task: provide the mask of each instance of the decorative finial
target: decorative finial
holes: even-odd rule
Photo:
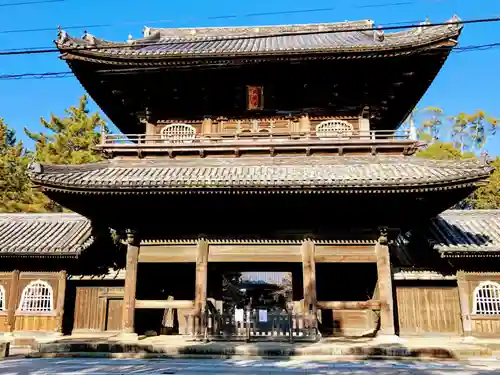
[[[150,27],[144,26],[143,31],[143,36],[146,37],[150,36],[150,30],[152,29],[148,28]]]
[[[384,30],[380,27],[382,26],[378,26],[377,30],[374,31],[374,41],[383,42],[385,37],[384,34]]]
[[[133,37],[130,33],[128,36],[128,40],[130,41],[133,40]]]

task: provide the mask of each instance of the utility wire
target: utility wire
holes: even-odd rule
[[[225,15],[211,16],[197,19],[201,20],[211,20],[228,19],[243,18],[267,16],[321,12],[333,11],[337,8],[333,7],[330,7],[328,8],[320,8],[292,10],[271,12],[253,13],[238,15]],[[180,22],[183,20],[164,20],[146,21],[135,21],[116,23],[82,25],[73,25],[62,27],[66,30],[78,29],[105,28],[123,26],[153,24],[159,24]],[[369,4],[352,5],[351,8],[378,8],[402,6],[413,4],[416,1],[406,1],[402,2]],[[20,29],[0,30],[0,34],[23,33],[41,32],[50,31],[56,31],[56,27],[41,27],[43,28]],[[65,0],[44,0],[47,1],[67,1]],[[407,21],[411,23],[419,21]]]
[[[55,3],[64,2],[67,0],[37,0],[33,1],[16,2],[10,3],[0,3],[0,7],[9,7],[27,5],[43,4],[48,3]]]
[[[370,28],[366,27],[358,28],[331,30],[324,30],[297,32],[279,33],[259,35],[249,35],[220,38],[211,38],[203,40],[188,40],[161,42],[148,42],[128,44],[122,42],[120,45],[98,46],[85,46],[73,48],[65,48],[63,52],[75,52],[89,50],[114,49],[147,47],[152,45],[156,46],[179,45],[203,43],[210,43],[218,41],[224,41],[229,39],[234,40],[259,39],[273,37],[296,36],[341,33],[356,32],[381,31],[390,30],[398,30],[412,28],[424,28],[440,26],[447,26],[453,24],[461,25],[470,24],[476,24],[496,22],[500,22],[500,17],[495,17],[491,18],[486,18],[455,21],[450,21],[438,23],[426,23],[376,27]],[[57,48],[52,47],[32,48],[28,47],[23,49],[7,50],[0,50],[0,56],[38,54],[62,52]]]
[[[11,80],[34,79],[52,79],[73,77],[74,76],[73,72],[69,71],[65,71],[63,72],[54,72],[32,73],[8,74],[0,75],[0,80]],[[478,45],[472,45],[460,47],[454,47],[451,52],[461,53],[466,52],[483,51],[488,50],[494,48],[500,47],[500,42],[493,43]],[[150,70],[160,70],[163,68],[130,68],[132,69],[118,70],[101,70],[98,72],[105,73],[124,74],[128,74],[130,71],[138,73],[141,71]]]

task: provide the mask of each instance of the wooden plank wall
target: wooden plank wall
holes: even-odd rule
[[[21,272],[16,271],[8,273],[0,273],[0,284],[4,287],[6,294],[6,311],[0,312],[0,331],[29,331],[52,332],[57,332],[61,331],[62,324],[64,297],[59,294],[64,292],[64,288],[66,279],[65,272]],[[35,280],[41,280],[46,282],[52,287],[53,293],[53,311],[45,313],[35,313],[18,311],[23,289]]]
[[[400,334],[447,333],[445,334],[462,335],[462,330],[461,313],[459,300],[458,289],[456,286],[445,286],[414,285],[410,286],[397,286],[396,289],[399,324]]]

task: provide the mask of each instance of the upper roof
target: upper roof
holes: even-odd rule
[[[386,33],[373,27],[375,22],[368,20],[333,23],[294,25],[202,28],[145,28],[144,37],[136,40],[130,39],[126,42],[113,42],[104,40],[87,33],[81,38],[70,37],[66,32],[60,31],[56,45],[63,52],[68,53],[62,58],[75,58],[86,56],[107,56],[115,60],[152,58],[233,57],[240,55],[269,55],[327,53],[348,53],[385,52],[390,55],[402,53],[404,49],[415,50],[439,47],[446,40],[454,45],[461,29],[456,15],[445,24],[430,26],[415,27],[409,30]]]
[[[84,217],[77,214],[69,213],[60,214],[56,213],[34,214],[30,213],[4,213],[0,215],[0,256],[10,256],[14,255],[41,256],[53,255],[62,256],[77,256],[82,251],[89,247],[93,243],[92,230],[90,221]]]
[[[448,210],[432,220],[430,228],[431,238],[431,243],[435,249],[444,255],[455,256],[460,256],[471,252],[492,253],[500,253],[500,210]]]
[[[492,169],[480,160],[446,161],[438,161],[409,156],[375,155],[377,156],[287,156],[263,157],[162,159],[138,160],[113,159],[91,164],[70,166],[64,165],[45,165],[35,164],[31,166],[31,177],[34,182],[48,189],[59,190],[71,190],[83,192],[114,193],[122,194],[127,191],[144,191],[148,193],[156,191],[164,191],[168,192],[210,190],[234,191],[240,189],[269,190],[327,190],[341,192],[364,191],[387,191],[391,188],[406,189],[405,191],[449,188],[469,186],[488,177]]]

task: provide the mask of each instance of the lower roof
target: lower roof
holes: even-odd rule
[[[93,243],[92,230],[91,224],[89,220],[77,214],[71,213],[43,213],[39,214],[23,213],[5,213],[0,215],[0,256],[46,256],[50,255],[61,256],[77,256]]]
[[[182,191],[186,192],[226,190],[235,192],[239,189],[268,190],[327,190],[337,192],[368,191],[385,191],[389,189],[422,190],[468,186],[488,177],[492,169],[487,165],[478,160],[450,161],[438,161],[409,156],[398,156],[293,156],[224,158],[144,159],[114,159],[96,163],[81,165],[45,165],[35,164],[31,166],[31,179],[37,184],[48,190],[66,190],[89,193],[97,192],[101,193],[150,192],[158,191],[171,192]]]
[[[431,221],[430,229],[430,239],[432,246],[444,256],[464,256],[481,253],[484,257],[490,255],[500,256],[500,210],[447,210]]]
[[[26,213],[0,214],[0,256],[77,256],[93,243],[92,228],[90,220],[78,214],[72,213],[48,213],[42,214]],[[447,210],[432,220],[427,233],[427,239],[439,253],[455,256],[500,256],[500,210]]]

